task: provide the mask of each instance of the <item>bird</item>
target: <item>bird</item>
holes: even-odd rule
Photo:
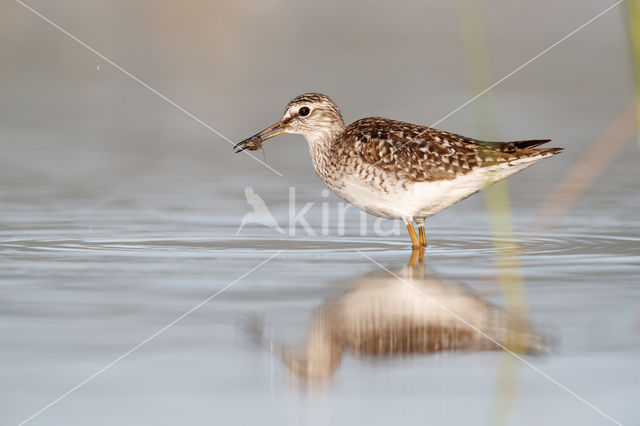
[[[248,186],[244,190],[247,203],[253,208],[253,211],[245,214],[241,220],[241,224],[235,235],[237,236],[246,224],[251,223],[263,225],[276,230],[280,233],[284,233],[270,212],[263,199],[257,194],[255,192],[252,187]]]
[[[497,182],[538,162],[561,152],[563,148],[536,148],[551,140],[543,139],[500,142],[483,141],[430,127],[379,117],[362,118],[346,126],[339,108],[329,96],[319,93],[305,93],[294,98],[288,103],[280,120],[273,125],[235,145],[235,152],[259,149],[266,140],[285,133],[301,134],[308,143],[314,169],[327,186],[341,198],[370,214],[384,218],[404,221],[410,236],[413,249],[426,246],[425,219]],[[417,235],[413,226],[414,221],[419,229]]]
[[[306,339],[300,344],[274,344],[272,336],[266,341],[261,317],[254,317],[247,323],[246,332],[256,342],[270,350],[279,349],[284,365],[292,375],[312,382],[328,381],[335,374],[346,354],[365,360],[397,358],[446,352],[467,352],[505,350],[528,355],[542,355],[554,348],[554,336],[538,330],[539,325],[531,322],[520,312],[506,311],[484,299],[462,284],[443,279],[435,271],[424,269],[422,264],[410,265],[389,269],[393,274],[378,269],[361,276],[350,278],[340,284],[347,289],[340,294],[326,299],[312,311]]]

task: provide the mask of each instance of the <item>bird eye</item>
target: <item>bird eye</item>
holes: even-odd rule
[[[305,107],[301,107],[298,112],[299,116],[306,116],[310,113],[310,109],[308,107],[304,106]]]

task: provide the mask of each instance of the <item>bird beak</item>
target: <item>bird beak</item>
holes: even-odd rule
[[[264,141],[285,133],[285,126],[280,122],[278,122],[273,125],[254,135],[236,144],[234,147],[235,152],[238,153],[248,149],[252,151],[259,149]]]

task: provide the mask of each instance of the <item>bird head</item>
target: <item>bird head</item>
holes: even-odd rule
[[[332,99],[325,95],[317,93],[306,93],[292,99],[287,105],[281,119],[276,123],[253,136],[239,143],[235,147],[237,153],[246,149],[253,150],[258,149],[263,142],[284,133],[302,134],[310,144],[332,140],[344,131],[345,125],[339,109]]]

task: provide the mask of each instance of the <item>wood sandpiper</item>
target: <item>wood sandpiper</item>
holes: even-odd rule
[[[534,148],[551,140],[529,140],[509,142],[487,142],[424,126],[378,117],[364,118],[346,126],[336,104],[328,96],[317,93],[306,93],[290,100],[282,117],[278,122],[235,146],[236,152],[258,149],[264,141],[284,133],[302,134],[308,142],[315,171],[328,187],[345,200],[372,215],[390,219],[402,219],[407,225],[413,248],[426,246],[425,219],[491,185],[544,159],[560,152],[562,148]],[[418,227],[418,236],[413,226],[414,220]]]

